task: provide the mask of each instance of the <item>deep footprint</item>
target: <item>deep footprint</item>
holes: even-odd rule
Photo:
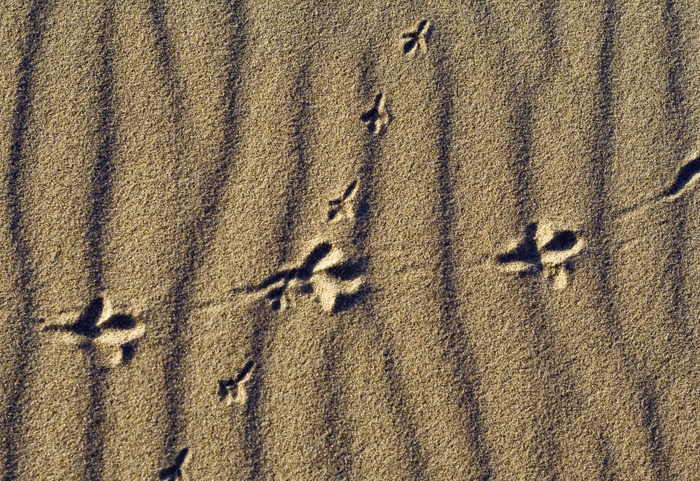
[[[84,311],[79,314],[73,323],[56,323],[48,324],[43,327],[43,331],[54,331],[64,333],[63,340],[83,348],[94,349],[99,356],[100,364],[112,367],[128,363],[133,357],[135,353],[135,342],[144,335],[145,326],[137,323],[132,316],[121,313],[113,313],[111,303],[99,296],[91,302]]]
[[[496,261],[502,271],[522,274],[544,274],[546,278],[554,278],[554,286],[557,290],[567,286],[569,274],[574,268],[571,259],[583,249],[583,242],[573,230],[556,231],[549,223],[533,223],[527,226],[524,238],[508,251],[496,256]]]
[[[700,155],[695,155],[693,159],[680,168],[674,183],[664,192],[664,195],[668,197],[676,197],[686,187],[697,179],[700,172]]]

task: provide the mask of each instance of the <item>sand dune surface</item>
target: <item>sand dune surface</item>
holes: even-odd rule
[[[700,478],[700,347],[699,343],[700,215],[696,214],[700,151],[700,5],[695,1],[457,1],[47,0],[8,0],[0,11],[0,470],[1,481],[282,480],[687,480]]]

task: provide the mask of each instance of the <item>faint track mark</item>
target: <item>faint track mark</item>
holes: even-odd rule
[[[440,203],[440,225],[438,234],[440,246],[441,283],[446,298],[440,303],[440,324],[448,340],[446,362],[451,367],[453,378],[459,380],[460,392],[460,406],[466,414],[467,423],[470,427],[468,442],[473,446],[478,464],[478,480],[484,481],[490,478],[492,474],[490,453],[485,442],[485,430],[483,420],[483,409],[478,399],[477,393],[479,382],[477,377],[470,338],[459,317],[462,302],[458,294],[456,269],[457,265],[455,250],[455,230],[458,224],[458,218],[455,192],[456,184],[452,169],[458,168],[451,161],[451,154],[453,139],[454,108],[453,101],[454,78],[450,67],[445,58],[439,58],[436,64],[436,82],[442,86],[440,98],[441,102],[440,109],[442,113],[438,120],[439,131],[438,148],[438,179]]]
[[[191,307],[191,300],[194,295],[193,284],[203,265],[216,229],[221,219],[221,201],[225,187],[231,176],[239,141],[238,110],[241,106],[239,94],[241,84],[240,79],[248,49],[248,34],[244,16],[245,2],[227,2],[230,15],[231,38],[227,39],[227,46],[230,52],[230,59],[226,66],[227,76],[223,94],[225,109],[224,139],[209,176],[202,184],[207,189],[200,193],[199,208],[187,230],[190,234],[186,240],[187,245],[183,260],[175,275],[176,280],[168,297],[175,303],[168,335],[172,350],[164,371],[164,381],[167,388],[167,406],[168,428],[166,432],[166,452],[174,453],[178,442],[178,433],[182,432],[184,425],[183,413],[182,370],[183,354],[186,342],[182,335],[188,324]],[[161,5],[156,2],[154,20],[157,28],[161,28],[163,61],[173,61],[166,41],[168,37],[164,22],[159,26],[159,20],[164,14],[157,8]],[[178,108],[178,95],[174,99],[174,108]],[[173,86],[177,77],[173,74]]]
[[[159,480],[164,481],[175,481],[180,480],[185,481],[189,481],[190,478],[187,474],[187,469],[192,459],[192,455],[188,447],[180,450],[176,457],[172,466],[164,469],[159,472]]]
[[[368,111],[361,115],[360,120],[368,125],[367,127],[370,134],[377,135],[383,132],[387,127],[391,120],[391,117],[386,105],[386,97],[381,93],[376,95],[373,107]]]
[[[252,379],[254,372],[255,363],[251,360],[246,363],[246,364],[236,377],[231,379],[218,381],[218,394],[220,402],[225,400],[228,407],[235,403],[245,405],[248,399],[247,385]]]

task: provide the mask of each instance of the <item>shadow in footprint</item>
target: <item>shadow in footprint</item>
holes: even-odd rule
[[[175,481],[179,479],[183,479],[182,469],[186,467],[190,460],[189,449],[184,447],[177,455],[174,463],[171,467],[161,470],[159,474],[159,479],[162,481]]]
[[[135,347],[136,347],[134,342],[121,346],[122,350],[122,357],[124,364],[126,364],[130,362],[134,357],[136,352]]]
[[[672,186],[667,189],[664,193],[665,196],[675,196],[695,178],[700,171],[700,156],[697,156],[682,167],[681,167],[675,180]]]
[[[48,325],[43,328],[47,331],[61,331],[68,332],[91,339],[97,338],[101,332],[101,328],[97,326],[103,311],[104,303],[102,298],[98,297],[91,302],[76,321],[75,323],[67,325]]]
[[[578,240],[576,235],[573,231],[567,230],[556,233],[552,239],[547,243],[543,246],[543,250],[554,251],[566,251],[572,249],[576,244]]]
[[[579,254],[584,246],[583,240],[579,238],[575,231],[569,230],[557,231],[551,223],[532,223],[527,226],[524,238],[511,250],[495,257],[501,271],[516,273],[521,276],[543,273],[546,278],[554,280],[554,289],[563,289],[568,285],[570,272],[573,272],[573,264],[571,258]]]
[[[386,100],[382,93],[379,93],[375,98],[374,106],[367,112],[361,115],[360,120],[363,122],[367,123],[368,131],[373,135],[380,133],[385,126],[388,125],[390,119],[389,114],[386,108]]]
[[[357,191],[358,181],[354,180],[348,187],[344,193],[340,198],[329,201],[328,222],[333,221],[340,212],[345,208],[347,208],[346,204],[351,202],[355,195]]]
[[[326,269],[326,272],[342,281],[351,281],[361,277],[367,266],[368,258],[366,257],[362,257],[356,260],[350,260],[340,264],[331,266]]]
[[[343,306],[349,306],[348,301],[358,299],[358,293],[362,290],[363,282],[362,276],[366,268],[367,258],[364,257],[356,260],[348,260],[330,265],[315,273],[314,277],[311,281],[314,286],[315,296],[325,311],[333,313],[338,312],[338,306],[342,299]]]
[[[129,315],[125,314],[114,314],[103,323],[99,326],[103,329],[114,329],[127,330],[132,329],[136,327],[136,323],[133,317]]]
[[[531,265],[537,268],[541,268],[541,257],[535,237],[537,230],[537,223],[531,223],[526,227],[525,234],[525,238],[512,250],[503,254],[497,255],[496,259],[499,264],[508,264],[517,262]]]
[[[259,284],[254,287],[254,290],[263,290],[282,281],[288,281],[296,276],[296,269],[289,269],[277,272],[271,275],[265,279]]]
[[[249,382],[252,377],[252,371],[255,365],[254,361],[250,360],[246,364],[236,377],[235,379],[223,380],[218,381],[219,388],[218,391],[219,400],[222,401],[226,400],[228,406],[234,403],[245,404],[248,397],[245,384]]]
[[[332,312],[334,314],[343,312],[351,309],[365,300],[369,292],[369,291],[366,287],[362,287],[358,292],[349,295],[345,294],[340,294],[338,295],[334,306]]]
[[[413,53],[421,50],[425,51],[427,49],[426,45],[428,40],[429,40],[432,28],[427,20],[422,20],[415,31],[403,33],[402,38],[406,39],[403,48],[404,55],[405,54]]]
[[[78,315],[76,321],[70,324],[48,324],[43,327],[43,331],[56,331],[68,334],[62,338],[70,342],[75,342],[78,348],[85,350],[93,350],[98,354],[99,362],[114,367],[118,365],[127,363],[133,358],[136,341],[143,336],[145,331],[145,326],[137,324],[136,320],[131,314],[113,313],[111,303],[101,297],[97,297]]]
[[[295,277],[307,282],[311,277],[315,268],[330,252],[332,248],[331,244],[326,242],[322,242],[315,247],[304,260],[301,266],[297,270]]]

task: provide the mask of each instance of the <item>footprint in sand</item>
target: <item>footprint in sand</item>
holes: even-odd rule
[[[319,242],[314,248],[303,260],[299,266],[277,272],[253,288],[257,295],[263,295],[270,301],[272,309],[277,311],[282,310],[294,305],[296,296],[311,295],[318,300],[323,310],[327,312],[334,312],[339,298],[352,296],[358,293],[362,285],[363,280],[361,276],[362,270],[361,263],[349,258],[339,249],[326,242]]]
[[[388,125],[391,120],[391,118],[386,106],[386,97],[380,92],[375,98],[374,106],[368,111],[361,115],[360,120],[366,123],[370,134],[375,135],[380,134]]]
[[[498,255],[496,259],[499,269],[505,272],[510,272],[522,274],[542,272],[548,278],[554,278],[554,287],[560,290],[568,285],[569,272],[573,270],[572,258],[580,253],[584,246],[583,240],[577,237],[576,232],[569,230],[556,231],[550,223],[531,223],[526,229],[525,237],[519,241],[514,242],[506,252]],[[616,219],[628,213],[646,209],[665,201],[675,201],[691,190],[697,184],[700,177],[700,150],[696,150],[689,155],[679,170],[672,184],[662,192],[655,195],[644,202],[623,210],[614,217]]]
[[[321,260],[315,267],[309,282],[311,286],[311,291],[320,303],[323,310],[329,312],[335,311],[338,300],[342,297],[348,298],[359,292],[363,282],[361,275],[363,268],[362,263],[346,257],[340,249],[333,248],[326,257]]]
[[[689,188],[696,184],[700,176],[700,151],[694,151],[688,158],[683,166],[679,170],[674,183],[662,194],[674,200],[679,197]]]
[[[641,212],[647,214],[649,210],[666,202],[675,202],[694,191],[700,179],[700,149],[697,149],[685,158],[683,164],[679,169],[672,184],[668,186],[665,190],[654,195],[646,198],[635,204],[613,213],[611,217],[616,220],[625,218],[628,214]]]
[[[187,467],[191,460],[192,456],[188,448],[184,448],[177,455],[174,463],[171,467],[161,470],[159,474],[159,480],[163,481],[190,480],[186,473]]]
[[[422,20],[414,31],[406,32],[401,35],[404,40],[403,50],[404,54],[415,54],[427,52],[427,42],[429,39],[431,31],[431,24],[426,20]]]
[[[341,197],[329,201],[328,222],[337,222],[346,219],[351,219],[355,217],[355,202],[358,189],[358,181],[353,181],[346,189]]]
[[[109,300],[98,297],[90,303],[84,311],[65,314],[55,321],[44,325],[43,330],[60,332],[60,341],[85,349],[93,349],[97,356],[98,363],[102,366],[115,367],[129,361],[133,356],[135,345],[138,339],[142,337],[145,331],[145,326],[137,323],[131,315],[114,312]]]
[[[291,267],[276,272],[257,285],[252,287],[253,296],[265,296],[274,311],[284,310],[295,303],[296,298],[309,295],[315,298],[325,312],[337,312],[338,300],[351,298],[360,292],[363,282],[364,263],[350,256],[338,245],[341,241],[335,231],[341,231],[348,228],[349,222],[354,226],[355,205],[358,188],[358,181],[353,181],[340,197],[329,202],[328,222],[330,233],[311,243],[312,247],[311,251],[303,257],[299,263]]]
[[[554,289],[564,289],[568,284],[569,272],[573,270],[572,258],[580,253],[584,245],[583,240],[579,238],[573,230],[555,230],[550,223],[532,223],[526,229],[525,237],[521,240],[514,242],[506,252],[497,256],[496,261],[501,271],[522,274],[536,274],[541,272],[548,278],[554,278]]]
[[[227,406],[231,406],[234,402],[240,405],[245,405],[248,398],[248,390],[247,385],[251,380],[253,376],[253,372],[255,365],[254,361],[249,361],[240,372],[235,379],[223,380],[218,381],[219,388],[218,393],[220,401],[226,401]]]

